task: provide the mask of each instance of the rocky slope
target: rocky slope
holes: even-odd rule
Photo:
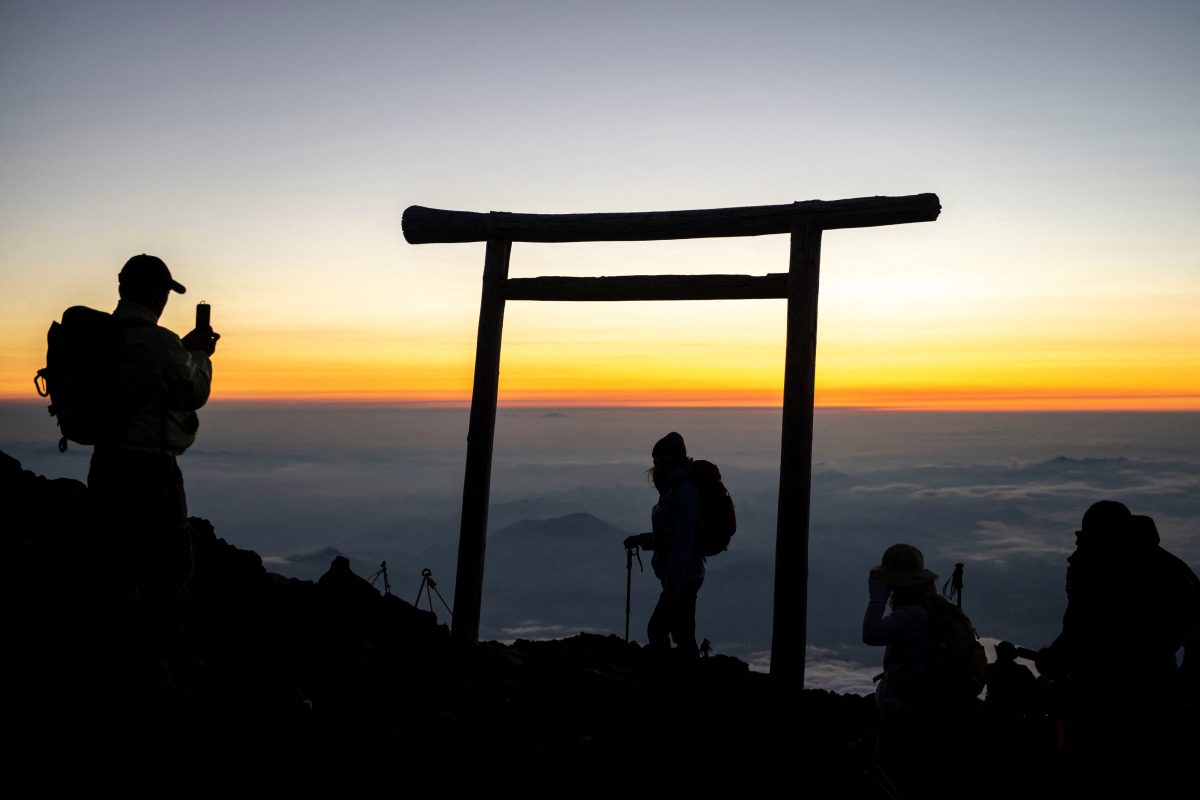
[[[0,453],[0,507],[5,515],[3,600],[11,618],[5,685],[13,689],[12,728],[24,732],[11,762],[23,769],[55,769],[68,762],[98,779],[157,778],[195,772],[223,780],[351,777],[358,782],[398,775],[429,776],[452,763],[460,780],[491,772],[460,772],[465,763],[484,771],[518,768],[525,775],[580,768],[611,776],[678,774],[678,763],[704,763],[703,774],[773,772],[803,756],[817,776],[844,783],[862,772],[856,743],[870,738],[875,714],[869,699],[813,691],[784,701],[764,677],[735,659],[715,656],[688,670],[650,661],[646,650],[617,638],[583,634],[563,640],[456,648],[431,614],[378,591],[338,559],[318,582],[287,579],[266,571],[258,555],[221,540],[206,519],[191,518],[195,566],[182,627],[167,652],[154,652],[160,640],[145,634],[136,606],[99,567],[112,543],[103,541],[89,518],[87,488],[76,481],[38,477]]]
[[[89,517],[87,488],[78,482],[37,477],[0,452],[0,513],[4,514],[1,595],[7,620],[3,683],[8,734],[3,760],[10,779],[162,790],[182,791],[203,784],[311,788],[332,783],[348,791],[452,790],[483,784],[490,790],[538,794],[659,787],[683,792],[733,780],[745,791],[804,788],[819,796],[890,797],[867,768],[877,716],[871,698],[812,691],[784,697],[771,680],[732,658],[715,656],[686,668],[652,658],[649,651],[616,638],[582,634],[568,639],[457,647],[432,615],[375,589],[338,557],[318,582],[287,579],[267,571],[258,555],[227,543],[204,519],[191,519],[195,567],[180,624],[167,639],[150,630],[138,606],[109,571],[116,543],[104,540]],[[958,797],[1070,796],[1071,778],[1045,728],[983,728],[977,731],[947,730],[943,737],[978,736],[967,783],[944,788]],[[942,744],[930,742],[928,772],[936,786]]]

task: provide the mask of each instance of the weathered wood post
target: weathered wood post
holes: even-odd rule
[[[499,371],[505,301],[502,289],[508,275],[512,242],[488,239],[486,247],[471,410],[469,423],[452,625],[452,637],[457,641],[470,644],[478,641],[480,623],[491,471],[498,392]]]
[[[810,507],[818,295],[822,230],[801,216],[792,226],[787,298],[788,302],[775,569],[774,602],[770,671],[786,688],[798,690],[803,687],[806,638],[807,586],[809,570],[808,545]]]

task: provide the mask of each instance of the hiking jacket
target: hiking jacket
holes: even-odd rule
[[[700,508],[700,493],[690,477],[694,460],[690,458],[685,463],[657,479],[656,486],[659,492],[659,501],[651,511],[652,531],[639,535],[639,547],[653,551],[652,570],[667,589],[679,589],[684,582],[702,580],[705,576],[705,558],[695,545]]]
[[[205,404],[209,396],[212,372],[211,361],[204,352],[186,350],[179,336],[157,324],[157,317],[152,310],[131,300],[121,299],[112,315],[118,320],[141,321],[127,328],[121,362],[122,405],[129,409],[131,416],[122,429],[97,445],[141,452],[152,452],[180,455],[193,443],[199,422],[195,411]]]
[[[892,613],[884,617],[887,602],[873,600],[868,603],[863,622],[863,642],[868,645],[885,647],[883,663],[884,672],[876,687],[876,704],[881,711],[892,712],[917,710],[923,706],[918,688],[929,659],[930,616],[927,610],[918,603],[908,603],[893,607]],[[935,586],[931,583],[925,588],[923,597],[936,597]]]

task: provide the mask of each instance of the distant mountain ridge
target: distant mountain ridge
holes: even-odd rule
[[[345,554],[332,546],[326,546],[309,552],[271,558],[264,557],[264,561],[268,563],[276,561],[292,564],[300,564],[319,563],[325,567],[335,558]]]
[[[588,541],[604,538],[619,542],[629,533],[586,512],[576,512],[560,516],[542,519],[521,520],[505,526],[496,531],[494,535],[498,537],[519,538],[552,538],[566,540],[570,539]]]

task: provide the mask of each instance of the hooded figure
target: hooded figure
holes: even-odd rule
[[[699,652],[695,636],[695,611],[697,595],[705,576],[705,556],[695,544],[700,511],[700,494],[691,477],[694,460],[688,457],[684,440],[679,433],[671,432],[657,442],[652,451],[653,467],[649,473],[660,499],[652,510],[652,531],[626,538],[626,548],[637,546],[653,552],[652,567],[662,586],[662,593],[648,624],[647,633],[650,647],[669,651],[673,639],[681,656],[688,660],[698,658]]]

